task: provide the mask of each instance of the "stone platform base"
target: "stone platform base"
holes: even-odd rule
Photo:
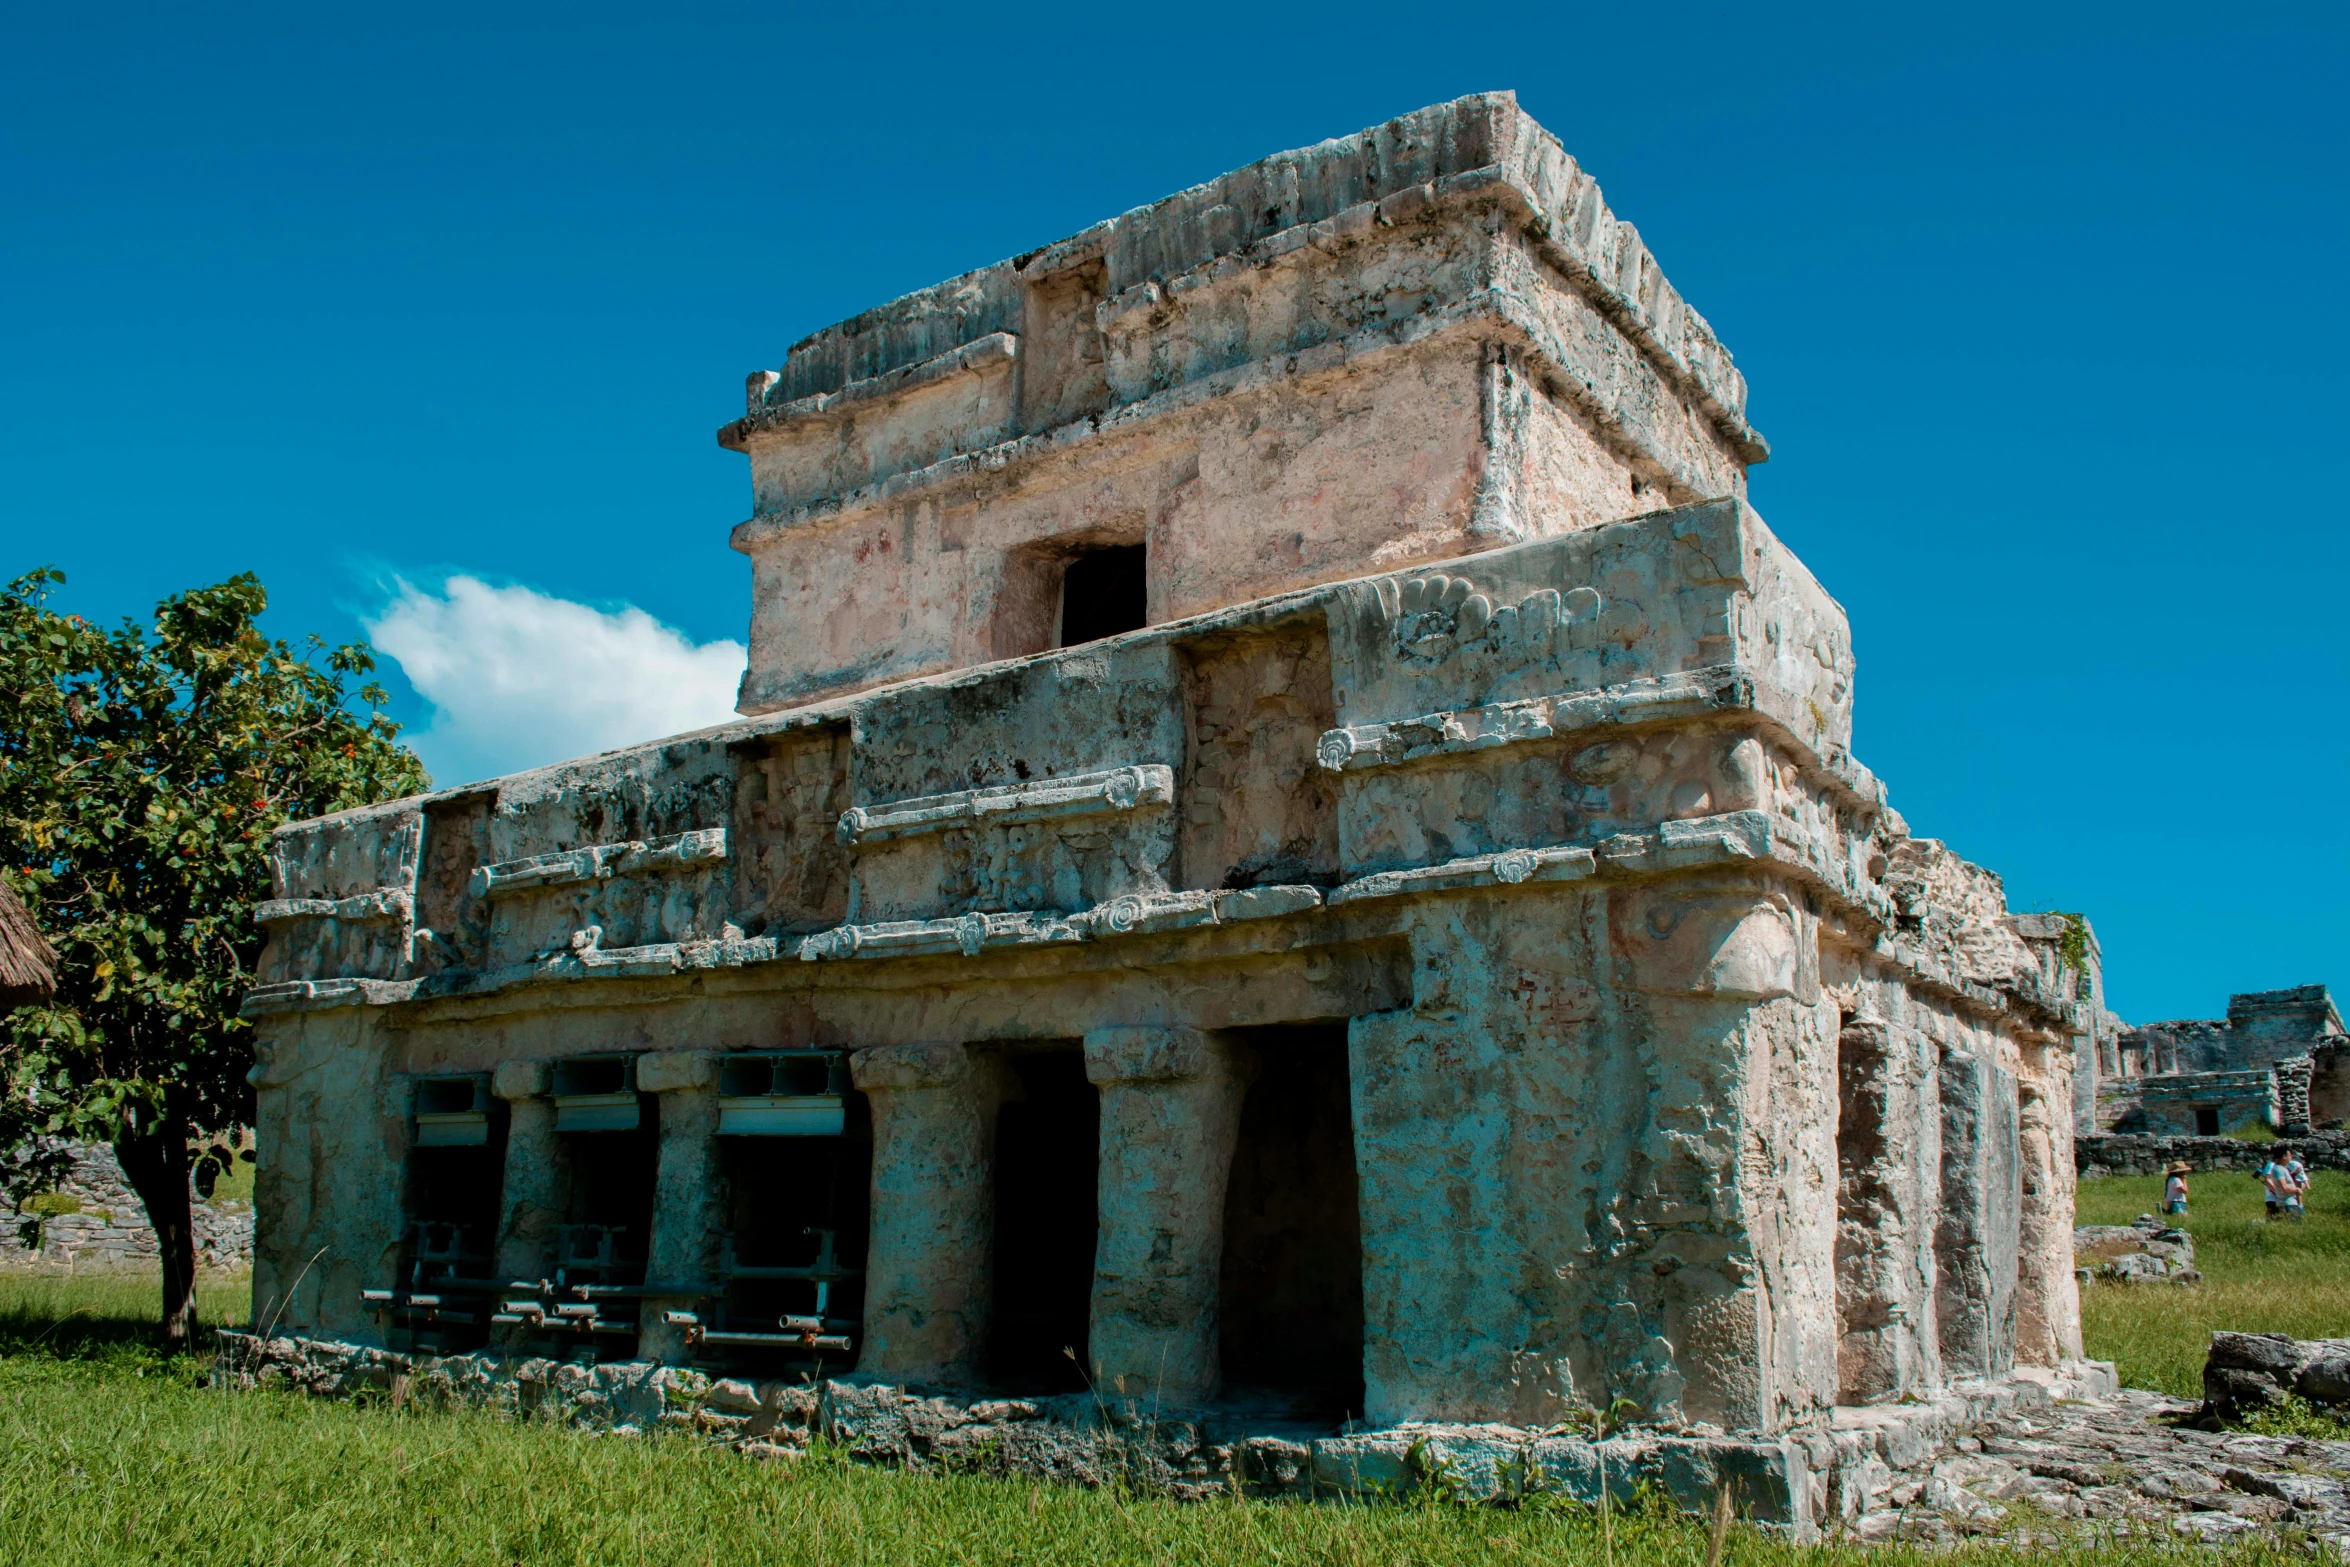
[[[1431,1488],[1463,1502],[1507,1502],[1542,1493],[1595,1504],[1602,1492],[1623,1503],[1644,1485],[1692,1511],[1709,1512],[1725,1488],[1739,1517],[1799,1540],[1880,1514],[1908,1480],[1909,1500],[1971,1433],[2001,1421],[2114,1398],[2113,1369],[2091,1362],[1958,1387],[1935,1401],[1836,1410],[1828,1423],[1778,1436],[1632,1430],[1599,1441],[1565,1428],[1410,1423],[1367,1432],[1336,1429],[1239,1403],[1180,1413],[1077,1394],[1049,1398],[969,1400],[847,1378],[805,1383],[740,1381],[641,1362],[583,1365],[490,1355],[414,1356],[326,1340],[222,1332],[213,1383],[222,1388],[287,1387],[326,1397],[381,1396],[445,1407],[472,1407],[614,1431],[677,1430],[731,1443],[755,1458],[789,1458],[820,1440],[865,1461],[969,1473],[1023,1474],[1094,1486],[1123,1479],[1146,1491],[1194,1499],[1241,1490],[1254,1496],[1395,1495]]]

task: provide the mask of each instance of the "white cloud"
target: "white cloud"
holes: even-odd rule
[[[747,654],[741,643],[723,640],[699,645],[632,605],[609,611],[515,586],[498,587],[464,575],[449,577],[437,595],[402,581],[388,606],[363,622],[376,647],[393,660],[434,711],[425,727],[407,735],[440,786],[468,782],[724,722],[731,718]]]

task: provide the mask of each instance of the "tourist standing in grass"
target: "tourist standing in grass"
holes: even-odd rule
[[[2163,1210],[2166,1214],[2185,1216],[2189,1211],[2189,1189],[2187,1177],[2191,1167],[2182,1161],[2168,1165]]]
[[[2285,1163],[2286,1172],[2291,1182],[2291,1193],[2288,1199],[2288,1210],[2291,1217],[2298,1219],[2305,1213],[2305,1199],[2310,1186],[2309,1171],[2297,1147],[2288,1147]]]
[[[2270,1148],[2268,1161],[2259,1174],[2263,1183],[2267,1217],[2273,1220],[2282,1217],[2300,1218],[2300,1194],[2293,1175],[2287,1164],[2288,1151],[2284,1145],[2278,1144]]]

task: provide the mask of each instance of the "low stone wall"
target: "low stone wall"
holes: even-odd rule
[[[2186,1161],[2195,1171],[2239,1171],[2255,1174],[2267,1160],[2269,1145],[2222,1137],[2170,1136],[2108,1133],[2075,1138],[2076,1168],[2082,1177],[2159,1174],[2172,1162]],[[2311,1168],[2350,1172],[2350,1131],[2329,1131],[2289,1139]]]
[[[1740,1517],[1800,1540],[1880,1511],[1895,1491],[1915,1496],[1940,1456],[1984,1423],[2116,1395],[2111,1367],[2085,1362],[2062,1373],[2026,1370],[1997,1383],[1967,1384],[1934,1401],[1840,1410],[1820,1426],[1772,1438],[1635,1430],[1597,1441],[1572,1429],[1414,1423],[1377,1431],[1324,1435],[1237,1409],[1157,1415],[1147,1405],[1088,1396],[967,1401],[856,1379],[754,1383],[639,1362],[585,1366],[543,1359],[417,1356],[330,1341],[221,1331],[213,1386],[234,1390],[279,1387],[326,1397],[378,1397],[439,1407],[466,1407],[628,1434],[670,1429],[728,1443],[752,1458],[792,1459],[819,1438],[860,1460],[920,1470],[1025,1475],[1093,1486],[1120,1478],[1153,1493],[1194,1500],[1240,1491],[1263,1496],[1397,1495],[1427,1489],[1463,1502],[1504,1502],[1540,1492],[1595,1504],[1602,1490],[1621,1503],[1645,1485],[1692,1511],[1707,1512],[1726,1488]]]
[[[0,1225],[0,1272],[35,1273],[154,1272],[159,1266],[157,1238],[138,1196],[129,1186],[111,1149],[101,1144],[74,1146],[72,1171],[54,1195],[76,1206],[70,1211],[18,1215],[15,1222]],[[255,1218],[250,1202],[196,1200],[191,1207],[198,1267],[214,1271],[237,1271],[251,1266]],[[38,1220],[37,1244],[25,1246],[17,1226]]]

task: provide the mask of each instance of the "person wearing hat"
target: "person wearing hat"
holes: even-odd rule
[[[2185,1215],[2189,1210],[2189,1189],[2186,1177],[2190,1172],[2191,1166],[2183,1161],[2170,1164],[2166,1170],[2167,1177],[2163,1209],[2166,1214]]]

